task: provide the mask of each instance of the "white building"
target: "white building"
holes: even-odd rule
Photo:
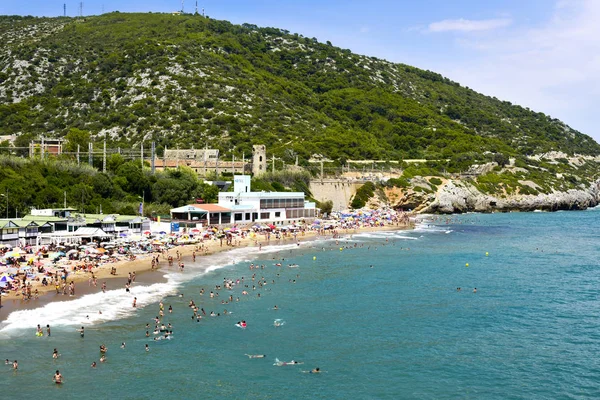
[[[219,192],[218,204],[196,204],[184,206],[171,210],[172,219],[191,226],[195,224],[209,225],[240,224],[255,222],[267,224],[283,225],[293,221],[316,218],[316,204],[305,200],[304,192],[251,192],[250,175],[235,175],[233,192]]]
[[[218,205],[231,210],[232,218],[232,223],[239,223],[259,221],[260,222],[269,222],[277,225],[289,221],[316,217],[316,203],[305,201],[305,194],[302,192],[251,192],[251,177],[247,175],[236,175],[234,178],[234,188],[233,192],[219,192]]]

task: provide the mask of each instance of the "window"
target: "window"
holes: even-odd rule
[[[250,215],[252,214],[248,213],[245,213],[245,220],[250,220]]]
[[[275,212],[275,217],[278,218],[281,216],[281,212]]]
[[[260,213],[260,219],[269,219],[269,213],[267,212],[265,213]]]
[[[259,155],[259,162],[262,162],[263,160],[262,154],[260,157]],[[262,166],[261,167],[262,169]]]
[[[235,213],[234,216],[234,220],[237,221],[241,221],[242,219],[242,214],[240,213]]]

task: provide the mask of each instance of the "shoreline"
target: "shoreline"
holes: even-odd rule
[[[76,295],[72,296],[56,294],[54,286],[42,286],[40,282],[36,282],[34,286],[39,292],[39,299],[24,300],[18,292],[3,296],[0,311],[0,323],[4,322],[12,312],[22,310],[39,308],[54,302],[66,302],[80,298],[86,295],[99,292],[104,281],[107,285],[107,290],[113,290],[118,287],[124,288],[129,273],[135,272],[136,276],[135,284],[151,284],[165,282],[164,273],[178,269],[176,255],[178,251],[184,264],[192,260],[192,254],[196,251],[197,260],[201,261],[203,257],[240,248],[249,248],[259,246],[265,247],[311,241],[322,239],[330,239],[334,237],[333,232],[322,235],[317,231],[298,232],[297,238],[289,234],[279,239],[267,240],[264,234],[257,238],[245,237],[235,241],[237,245],[227,245],[216,239],[210,239],[200,243],[181,245],[170,249],[164,254],[156,253],[150,253],[139,256],[134,260],[124,260],[99,266],[93,273],[97,280],[97,286],[86,284],[92,276],[89,272],[80,272],[72,273],[68,276],[67,281],[75,281]],[[414,229],[414,223],[405,224],[396,224],[368,227],[360,227],[349,229],[339,229],[337,238],[343,239],[350,235],[361,233],[406,230]],[[152,270],[151,261],[156,254],[160,254],[160,267]],[[168,266],[167,262],[168,256],[174,256],[174,266]],[[116,276],[109,273],[114,266],[117,270]]]

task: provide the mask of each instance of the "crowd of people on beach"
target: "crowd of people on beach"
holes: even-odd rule
[[[288,275],[288,283],[295,284],[300,277],[292,268],[298,268],[297,264],[288,264],[286,269],[285,258],[274,260],[273,266],[257,265],[253,263],[249,265],[250,275],[233,278],[224,278],[222,283],[207,291],[203,287],[199,293],[201,306],[197,305],[194,299],[190,297],[188,307],[191,311],[191,320],[197,323],[203,322],[207,318],[228,316],[235,304],[251,296],[261,299],[261,291],[271,290],[271,286],[281,283],[281,278]],[[320,234],[329,234],[338,239],[333,247],[327,250],[348,249],[364,246],[355,242],[346,241],[342,243],[342,233],[356,232],[361,226],[398,225],[407,223],[408,217],[404,214],[394,214],[393,217],[383,219],[378,216],[363,219],[356,216],[343,218],[343,223],[330,226],[323,222],[282,231],[254,229],[253,233],[254,245],[261,249],[263,243],[280,244],[286,240],[292,240],[300,246],[298,235],[302,236],[308,230],[316,231]],[[145,336],[151,342],[145,344],[143,351],[150,352],[150,343],[174,339],[173,327],[170,322],[164,320],[175,312],[170,303],[165,315],[165,304],[160,300],[153,328],[147,323],[144,328]],[[168,248],[163,248],[151,255],[151,270],[176,268],[182,272],[184,268],[183,254],[176,247],[173,255]],[[56,271],[47,277],[48,285],[55,285],[57,293],[75,295],[75,281],[68,282],[68,270],[60,272]],[[124,285],[126,291],[132,295],[132,307],[137,309],[138,305],[134,290],[135,272],[129,272]],[[209,246],[203,241],[194,245],[191,262],[196,262],[196,257],[209,253]],[[99,363],[106,363],[108,347],[101,343]],[[304,364],[296,360],[286,362],[275,359],[275,366],[290,366]],[[88,282],[90,287],[97,287],[97,280],[91,268]],[[63,384],[64,378],[57,369],[53,379],[58,384]],[[245,330],[250,325],[242,318],[234,325]],[[286,322],[277,317],[272,326],[279,328]],[[251,359],[266,358],[265,354],[245,354]],[[36,330],[36,335],[43,337],[44,333],[40,323]],[[81,339],[85,338],[85,326],[77,330]],[[56,347],[51,355],[55,359],[61,356]],[[321,369],[317,367],[305,372],[312,373],[321,373]],[[51,336],[50,324],[46,324],[46,336]],[[226,245],[234,247],[237,241],[227,240]],[[106,292],[108,286],[103,281],[100,291]],[[99,367],[95,359],[90,365],[93,369]],[[265,276],[269,271],[275,273],[268,280]],[[18,363],[16,359],[12,364],[14,369],[18,370]],[[218,236],[210,236],[208,240],[217,241]],[[215,308],[207,313],[203,307]],[[125,350],[125,343],[121,342],[121,348]],[[175,297],[184,298],[183,293]],[[272,309],[280,310],[276,304]],[[270,241],[273,234],[274,242]]]

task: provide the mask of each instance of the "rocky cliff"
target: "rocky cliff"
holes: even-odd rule
[[[580,210],[598,205],[600,198],[600,181],[596,181],[586,190],[571,189],[565,192],[557,192],[548,194],[528,195],[514,195],[501,198],[481,193],[473,185],[463,181],[450,180],[444,186],[440,187],[435,196],[422,197],[423,201],[433,200],[416,209],[424,213],[448,213],[508,211],[530,211],[539,210],[546,211],[569,210]]]

